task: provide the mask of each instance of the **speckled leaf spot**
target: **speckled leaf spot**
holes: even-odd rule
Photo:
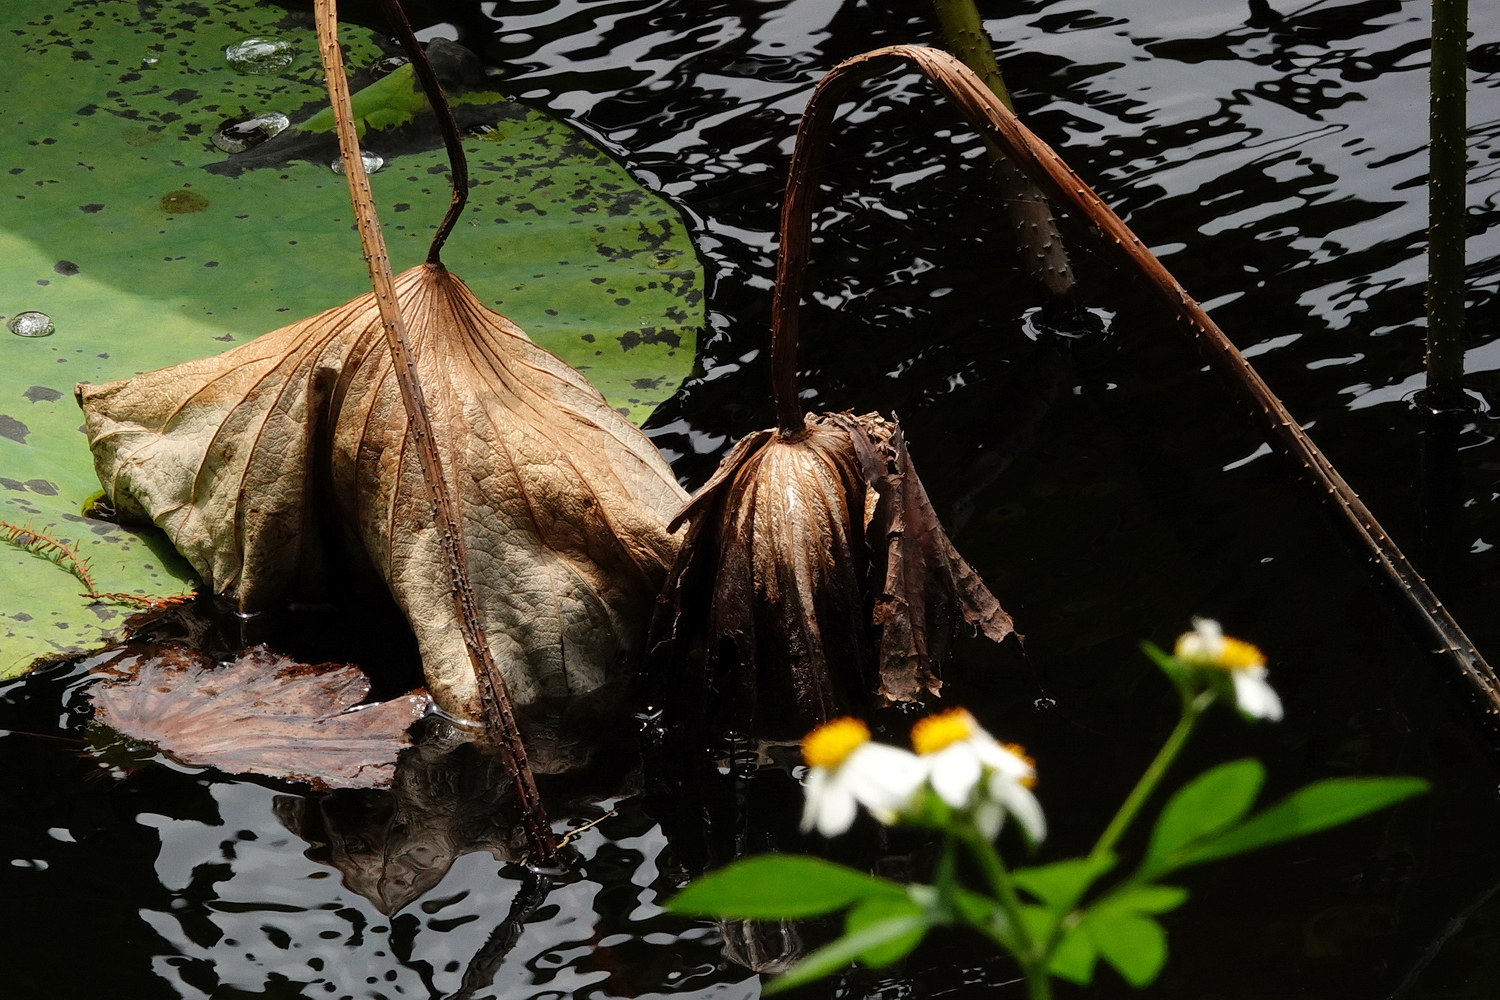
[[[0,226],[0,326],[34,311],[52,323],[30,320],[0,331],[0,517],[80,542],[102,590],[167,596],[192,587],[191,571],[159,536],[79,518],[84,501],[100,490],[71,396],[75,382],[102,383],[210,355],[365,292],[368,282],[342,177],[331,170],[333,138],[318,128],[326,104],[310,19],[250,0],[140,4],[12,0],[0,12],[10,58],[0,86],[0,199],[8,206]],[[672,392],[690,368],[701,318],[701,270],[681,216],[575,131],[490,90],[482,79],[455,97],[463,121],[488,128],[466,142],[475,181],[467,214],[444,255],[483,302],[517,321],[534,341],[588,375],[610,403],[637,423]],[[409,76],[400,71],[377,81],[363,71],[383,56],[367,30],[344,31],[368,148],[386,161],[372,181],[397,269],[420,260],[448,199],[447,166]],[[117,610],[89,605],[70,575],[27,552],[0,551],[0,676],[12,675],[36,659],[94,646],[121,620]],[[287,115],[291,127],[255,147],[228,154],[211,141],[222,125],[273,114]],[[254,37],[287,43],[265,66],[232,65],[225,51]]]

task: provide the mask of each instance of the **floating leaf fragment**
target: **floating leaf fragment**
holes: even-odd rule
[[[373,788],[389,784],[408,727],[425,715],[432,701],[424,690],[350,712],[368,693],[369,681],[356,667],[332,664],[306,665],[289,660],[260,645],[244,651],[231,663],[217,666],[211,659],[182,646],[166,645],[123,653],[98,668],[104,679],[89,690],[98,721],[132,739],[151,743],[186,764],[210,766],[232,773],[251,773],[304,782],[319,788]]]

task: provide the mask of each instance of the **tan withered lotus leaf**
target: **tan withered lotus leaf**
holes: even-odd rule
[[[803,433],[790,439],[771,429],[742,438],[678,519],[689,524],[684,544],[658,607],[652,643],[661,665],[659,697],[679,700],[692,688],[713,704],[725,696],[738,703],[729,712],[736,724],[779,703],[782,690],[794,694],[804,725],[858,709],[872,691],[884,703],[914,701],[941,688],[937,670],[962,622],[999,641],[1012,631],[1011,620],[949,542],[910,462],[897,424],[874,414],[809,414]]]
[[[105,678],[89,690],[98,721],[131,738],[151,743],[185,763],[215,767],[233,773],[253,773],[306,782],[320,788],[373,788],[390,784],[399,750],[408,745],[406,730],[426,713],[432,701],[423,690],[349,713],[368,694],[369,680],[355,667],[333,664],[305,665],[286,659],[260,645],[244,651],[232,663],[221,665],[183,646],[162,646],[120,655],[98,669]]]
[[[214,592],[230,596],[244,612],[264,608],[319,576],[326,547],[351,538],[382,576],[416,633],[430,690],[443,710],[464,719],[484,719],[480,694],[462,641],[439,537],[373,295],[366,296],[271,333],[219,356],[78,391],[99,477],[117,510],[158,524]],[[645,620],[678,546],[665,524],[686,499],[657,450],[575,370],[531,342],[515,324],[483,306],[459,279],[439,266],[423,264],[396,277],[397,296],[407,321],[437,445],[461,519],[479,611],[497,661],[517,703],[591,690],[619,672],[622,657],[640,647]]]

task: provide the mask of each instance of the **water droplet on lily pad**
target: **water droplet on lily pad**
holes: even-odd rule
[[[283,39],[267,38],[248,38],[225,48],[225,58],[235,71],[243,74],[262,75],[275,73],[288,67],[296,58],[296,50],[290,42]]]
[[[240,153],[259,145],[288,128],[290,123],[288,116],[277,112],[271,112],[248,118],[232,119],[223,123],[211,136],[211,141],[214,146],[227,153]]]
[[[378,80],[394,72],[403,66],[407,65],[408,61],[404,56],[390,55],[379,59],[370,66],[369,73],[373,80]]]
[[[26,311],[13,316],[6,325],[14,335],[31,338],[37,338],[49,336],[55,332],[55,327],[51,319],[47,314],[37,311]]]
[[[386,163],[385,159],[379,155],[368,151],[361,151],[361,158],[366,174],[372,174],[382,169]],[[329,163],[332,171],[339,174],[345,173],[342,158],[338,158]]]

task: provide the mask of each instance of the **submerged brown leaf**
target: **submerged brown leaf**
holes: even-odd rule
[[[785,702],[796,702],[802,726],[855,710],[873,693],[887,705],[939,693],[938,669],[961,622],[999,642],[1012,631],[1011,621],[945,535],[910,462],[897,424],[873,414],[807,415],[803,434],[789,437],[770,429],[744,437],[677,520],[689,525],[683,546],[660,601],[651,639],[659,663],[656,698],[743,728],[753,715],[762,734],[766,715]],[[703,703],[687,708],[682,699],[702,697]]]
[[[315,589],[326,571],[325,554],[341,545],[366,554],[416,631],[429,686],[442,709],[464,719],[484,718],[479,689],[463,645],[441,544],[373,295],[366,295],[221,355],[106,385],[78,388],[98,474],[115,509],[159,524],[209,587],[250,611],[266,607],[294,589]],[[640,648],[645,619],[678,547],[665,522],[687,499],[657,451],[580,373],[532,343],[516,325],[482,305],[459,279],[439,266],[423,264],[396,277],[396,290],[411,336],[445,476],[459,508],[477,603],[497,663],[517,703],[590,690],[619,675],[622,657]]]
[[[290,832],[312,844],[305,853],[311,859],[338,869],[345,887],[369,899],[382,914],[393,915],[440,883],[458,857],[483,850],[502,862],[518,859],[525,854],[525,840],[518,825],[518,812],[501,759],[476,747],[454,727],[436,718],[426,721],[413,744],[400,755],[389,790],[336,791],[323,796],[278,796],[273,806],[278,819]]]
[[[422,690],[350,713],[369,691],[369,680],[355,667],[331,664],[307,666],[287,659],[262,646],[252,647],[224,666],[183,646],[160,646],[145,652],[130,652],[109,662],[100,670],[105,679],[89,689],[98,721],[133,739],[149,742],[185,763],[306,782],[320,788],[371,788],[389,784],[399,750],[406,745],[405,731],[428,711],[432,699]]]

